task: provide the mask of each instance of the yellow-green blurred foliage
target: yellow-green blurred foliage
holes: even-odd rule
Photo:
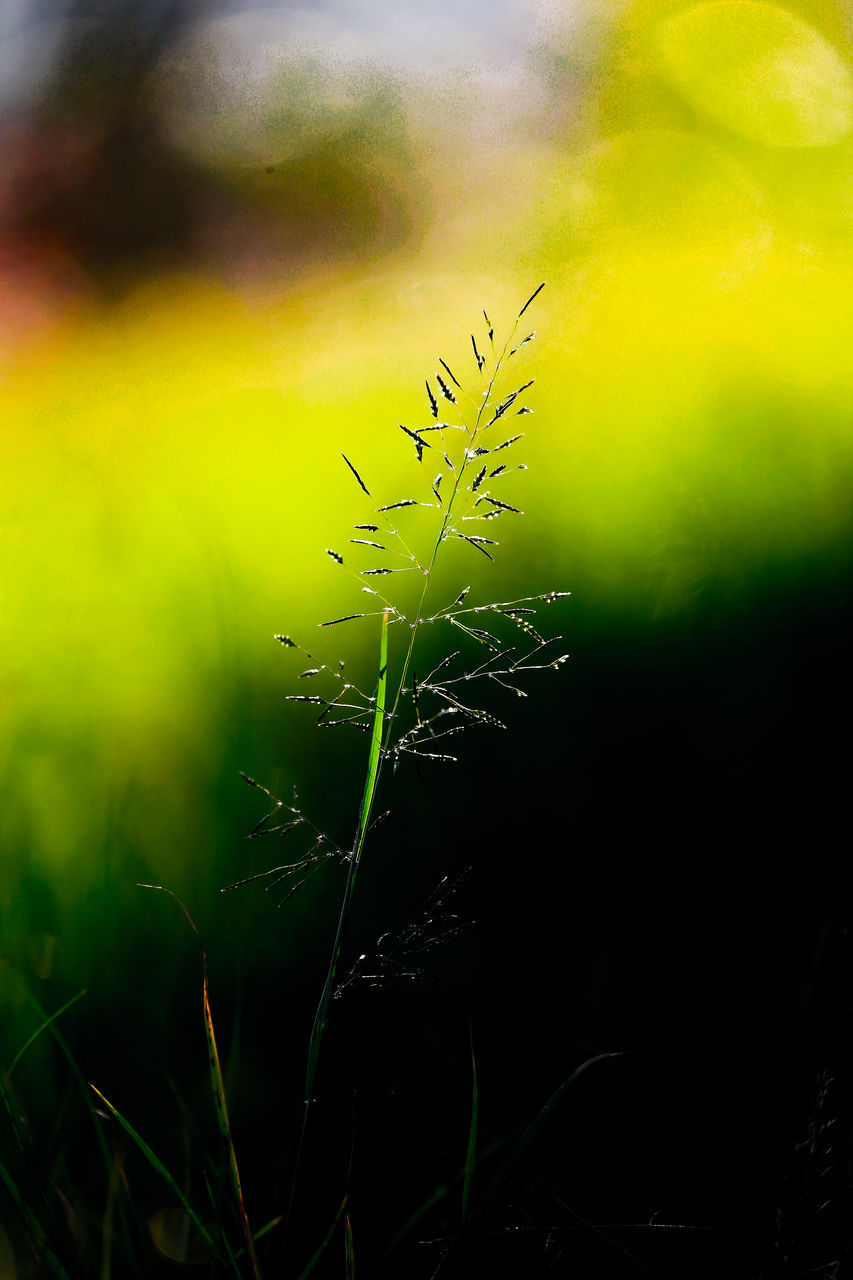
[[[254,285],[226,285],[198,271],[142,279],[118,302],[77,301],[9,353],[1,391],[3,863],[46,870],[62,905],[74,905],[103,874],[98,862],[115,829],[133,843],[133,872],[150,866],[163,879],[181,865],[208,874],[210,794],[192,788],[229,786],[218,763],[298,777],[294,752],[315,750],[282,709],[292,670],[271,635],[292,630],[311,648],[317,620],[350,610],[351,589],[324,555],[366,511],[340,455],[343,449],[387,501],[412,485],[415,468],[396,422],[424,422],[423,377],[441,354],[454,369],[474,369],[468,336],[484,304],[500,333],[540,278],[550,281],[532,321],[540,334],[527,363],[539,380],[516,492],[528,514],[486,577],[615,600],[646,617],[683,608],[709,584],[735,586],[752,567],[832,548],[850,537],[853,274],[853,82],[846,8],[829,0],[785,7],[750,0],[636,0],[569,30],[558,22],[529,67],[541,80],[539,100],[501,136],[477,139],[450,110],[441,136],[428,91],[410,92],[411,179],[430,199],[419,234],[366,262],[356,253],[295,274],[270,259]],[[253,758],[252,720],[260,716],[274,759]],[[336,632],[330,651],[372,638]],[[122,818],[128,786],[145,799]],[[218,837],[235,849],[241,826]],[[306,162],[286,161],[289,182]],[[321,215],[323,186],[311,187]]]

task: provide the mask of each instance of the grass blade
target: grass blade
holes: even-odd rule
[[[382,1256],[383,1263],[392,1254],[413,1228],[436,1204],[447,1198],[450,1193],[450,1188],[448,1184],[440,1184],[422,1204],[416,1209],[393,1235]]]
[[[387,692],[389,611],[382,613],[378,680],[367,769],[357,831],[349,861],[347,878],[327,975],[315,1015],[310,1038],[306,1066],[303,1120],[295,1161],[285,1225],[285,1242],[292,1212],[310,1110],[312,1106],[320,1053],[344,935],[348,921],[359,864],[368,831],[380,772]]]
[[[124,1116],[93,1083],[89,1082],[89,1087],[112,1116],[124,1130],[152,1167],[166,1183],[208,1245],[215,1247],[210,1233],[191,1205],[186,1196],[173,1176],[154,1151]]]
[[[354,1248],[352,1227],[350,1215],[346,1212],[345,1219],[345,1272],[346,1280],[354,1280],[355,1274]]]
[[[33,1194],[25,1195],[21,1190],[13,1174],[4,1161],[0,1160],[0,1181],[5,1185],[23,1220],[31,1246],[39,1257],[43,1259],[51,1274],[57,1277],[65,1277],[66,1273],[59,1260],[48,1244],[48,1237],[40,1219],[32,1206]],[[51,1208],[43,1184],[40,1171],[35,1163],[32,1140],[26,1129],[26,1120],[20,1119],[1,1075],[0,1078],[0,1098],[19,1153],[32,1176],[38,1195],[49,1215]]]
[[[38,1256],[44,1261],[50,1274],[57,1280],[69,1280],[68,1273],[48,1245],[46,1234],[40,1222],[26,1202],[6,1165],[0,1159],[0,1180],[5,1186],[24,1222],[32,1244]]]
[[[230,1124],[225,1086],[215,1034],[209,998],[206,952],[197,928],[184,903],[173,891],[159,885],[139,885],[143,887],[165,892],[177,902],[197,937],[201,951],[203,971],[203,1010],[212,1092],[220,1131],[226,1146],[231,1184],[254,1280],[261,1280],[250,1226],[244,1200],[238,1164]]]
[[[584,1061],[568,1075],[551,1095],[522,1132],[481,1198],[480,1205],[484,1205],[489,1201],[536,1138],[544,1125],[582,1074],[591,1067],[603,1061],[623,1056],[623,1051],[611,1051],[600,1053]]]
[[[472,1089],[471,1115],[462,1189],[462,1218],[463,1222],[467,1219],[469,1210],[470,1196],[476,1153],[479,1110],[479,1096],[477,1066],[472,1033],[471,1044]]]
[[[380,665],[367,774],[360,816],[357,844],[359,845],[358,854],[368,827],[378,778],[381,745],[383,736],[387,681],[388,647],[388,613],[384,612],[382,620],[380,643]]]
[[[25,990],[27,1001],[41,1018],[43,1026],[47,1029],[59,1048],[80,1088],[81,1094],[93,1127],[96,1142],[101,1152],[108,1179],[113,1180],[116,1167],[116,1160],[109,1146],[99,1112],[85,1076],[58,1026],[58,1013],[50,1017],[31,991]],[[118,1198],[120,1230],[129,1256],[133,1256],[134,1246],[129,1228],[129,1222],[124,1201]],[[2,1080],[0,1080],[0,1093],[2,1093]]]
[[[309,1106],[313,1096],[320,1051],[344,933],[348,919],[356,875],[370,821],[380,770],[387,690],[388,646],[388,628],[389,614],[386,610],[382,616],[380,639],[380,655],[376,699],[367,769],[358,826],[349,865],[347,881],[328,973],[316,1014],[312,1031],[306,1068],[305,1102]]]
[[[271,1219],[262,1227],[253,1233],[253,1240],[256,1242],[272,1232],[279,1224],[283,1222],[284,1214],[278,1214]],[[243,1250],[239,1250],[237,1257],[242,1256]]]
[[[328,1231],[309,1261],[299,1274],[296,1280],[306,1280],[312,1274],[326,1250],[333,1237],[341,1218],[345,1211],[347,1203],[347,1196],[342,1202]]]
[[[112,1262],[114,1235],[114,1224],[116,1200],[121,1178],[121,1172],[118,1162],[114,1162],[110,1175],[106,1202],[101,1225],[101,1259],[100,1280],[111,1280],[112,1274]]]
[[[230,1126],[224,1082],[210,1007],[206,968],[205,964],[203,991],[204,1017],[213,1094],[221,1133],[226,1143],[232,1187],[237,1205],[253,1278],[259,1280],[259,1272],[252,1234],[245,1205],[236,1153]]]
[[[85,988],[68,1000],[55,1012],[43,1020],[39,1027],[35,1030],[15,1055],[6,1073],[6,1081],[10,1078],[17,1064],[35,1041],[51,1024],[86,994]]]
[[[498,1190],[536,1138],[546,1122],[581,1075],[591,1067],[605,1060],[624,1056],[621,1051],[600,1053],[586,1060],[573,1070],[554,1091],[516,1140],[505,1158],[460,1229],[450,1241],[431,1276],[431,1280],[435,1280],[450,1258],[457,1254],[462,1241],[469,1238],[473,1224],[481,1213],[494,1198]]]

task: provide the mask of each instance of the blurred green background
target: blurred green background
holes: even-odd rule
[[[266,851],[241,839],[261,814],[238,769],[277,789],[296,785],[314,818],[346,840],[358,795],[359,748],[322,735],[286,699],[298,669],[271,637],[285,630],[321,656],[367,662],[376,640],[369,627],[317,633],[316,622],[351,610],[353,599],[325,553],[364,512],[341,450],[389,501],[409,486],[411,462],[396,423],[425,421],[423,381],[439,359],[474,373],[469,337],[485,306],[500,335],[542,278],[527,366],[538,382],[514,493],[527,514],[507,535],[496,565],[465,564],[484,599],[560,587],[574,594],[559,620],[574,661],[506,738],[475,750],[464,781],[428,778],[429,806],[446,793],[447,817],[432,834],[419,830],[423,793],[402,791],[396,851],[373,901],[418,893],[444,864],[476,857],[487,836],[504,841],[493,874],[513,884],[520,847],[541,849],[542,896],[615,871],[609,891],[586,884],[590,941],[565,960],[578,989],[560,1010],[566,1034],[591,1048],[620,1048],[647,1022],[618,984],[625,951],[713,883],[714,904],[744,902],[745,938],[761,917],[781,832],[795,830],[801,889],[842,830],[842,759],[829,743],[843,732],[853,479],[850,336],[853,317],[853,81],[850,12],[842,0],[576,3],[505,2],[490,14],[370,9],[156,5],[72,6],[53,16],[14,5],[1,25],[4,67],[29,68],[2,98],[0,203],[0,555],[2,735],[0,742],[0,994],[7,1061],[34,1025],[25,989],[51,1010],[82,987],[89,995],[66,1019],[86,1072],[137,1116],[167,1089],[141,1080],[203,1071],[194,944],[174,907],[134,887],[138,881],[166,884],[184,897],[206,941],[226,1018],[247,1020],[243,1124],[260,1127],[278,1095],[266,1019],[295,1025],[291,1069],[298,1092],[307,1011],[330,933],[335,876],[296,896],[282,916],[256,889],[221,899],[220,887],[267,865]],[[776,962],[793,992],[827,912],[822,900],[786,934],[781,917],[798,900],[793,879],[782,894]],[[478,992],[495,980],[512,1022],[511,966],[500,967],[502,906],[462,959]],[[540,1027],[530,1098],[554,1078],[557,1039]],[[625,842],[636,841],[658,893],[627,906],[642,876]],[[658,981],[677,964],[664,944],[639,964]],[[514,925],[529,944],[544,900],[528,890],[530,917]],[[504,825],[483,812],[514,796]],[[743,1029],[738,1020],[716,1038],[730,1048]],[[566,974],[545,983],[552,1010]],[[464,1089],[465,1034],[455,1046]]]

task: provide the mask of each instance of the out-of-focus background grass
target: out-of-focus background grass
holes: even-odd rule
[[[206,939],[226,1021],[247,1049],[235,1072],[245,1134],[258,1136],[281,1101],[275,1036],[287,1035],[296,1097],[309,1007],[329,935],[335,876],[296,897],[281,916],[253,890],[223,900],[217,889],[264,866],[264,852],[240,839],[260,814],[237,770],[300,792],[318,819],[346,838],[358,789],[358,750],[320,736],[284,700],[296,671],[271,636],[282,630],[364,662],[376,638],[367,630],[321,635],[314,624],[352,605],[324,551],[364,514],[341,450],[391,499],[410,482],[397,422],[423,419],[423,380],[439,358],[473,370],[468,336],[485,306],[500,333],[541,278],[529,366],[539,381],[517,491],[527,514],[481,579],[483,595],[562,587],[574,593],[562,619],[574,663],[508,737],[481,747],[454,780],[405,781],[395,846],[373,888],[377,924],[452,862],[482,862],[486,881],[470,910],[485,921],[457,960],[480,1011],[485,1059],[498,1081],[509,1041],[528,1040],[515,1104],[491,1097],[494,1131],[520,1117],[584,1050],[647,1047],[652,1065],[595,1096],[612,1133],[635,1132],[641,1078],[672,1105],[656,1136],[642,1128],[630,1158],[585,1155],[597,1215],[745,1217],[772,1237],[774,1190],[721,1192],[725,1143],[784,1155],[806,1131],[815,1071],[841,1071],[829,1032],[814,1032],[796,1090],[767,1069],[809,1027],[821,947],[840,938],[833,864],[842,836],[852,478],[853,100],[850,11],[841,0],[633,0],[437,5],[42,3],[17,0],[0,15],[0,476],[3,732],[0,741],[0,993],[7,1060],[33,1027],[25,988],[51,1009],[85,986],[66,1027],[89,1076],[168,1129],[168,1076],[190,1089],[200,1071],[196,953],[177,912],[133,886],[155,880],[183,894]],[[741,1049],[718,1100],[697,1101],[699,1080]],[[452,1088],[464,1097],[467,1036],[461,1012]],[[746,1134],[749,1089],[773,1098]],[[677,1139],[679,1106],[693,1118],[689,1159]],[[67,1088],[45,1056],[43,1099]],[[690,1194],[672,1171],[690,1166]]]

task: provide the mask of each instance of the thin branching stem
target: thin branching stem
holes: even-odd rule
[[[385,760],[394,755],[391,746],[402,698],[406,689],[420,627],[427,619],[426,604],[440,547],[454,532],[451,522],[458,497],[464,490],[463,482],[473,462],[479,462],[478,443],[483,432],[503,415],[519,393],[514,392],[497,408],[492,403],[493,392],[521,318],[532,300],[532,296],[521,310],[501,352],[495,358],[489,382],[481,398],[472,427],[466,426],[464,413],[455,401],[467,439],[461,464],[453,468],[454,480],[448,497],[443,500],[433,486],[442,519],[427,563],[424,567],[389,522],[386,510],[380,509],[384,522],[399,540],[405,557],[422,571],[424,580],[414,617],[410,622],[410,633],[390,710],[386,713],[389,617],[398,622],[407,620],[381,595],[384,607],[381,616],[379,669],[367,766],[356,833],[349,856],[346,880],[325,979],[315,1014],[309,1044],[306,1068],[303,1119],[293,1172],[285,1232],[291,1216],[311,1109],[313,1105],[320,1057],[343,944],[351,912],[357,878],[371,822],[373,808]],[[500,723],[459,703],[443,689],[440,696],[462,711],[492,723]],[[433,415],[437,417],[437,403],[427,382]],[[345,460],[363,489],[367,489],[350,462]],[[343,564],[343,558],[330,551],[332,558]],[[436,375],[443,392],[447,389],[440,377]],[[486,421],[486,409],[492,410],[492,418]],[[449,615],[447,610],[440,610],[436,617]],[[444,432],[438,424],[443,446]],[[480,355],[477,366],[483,371]],[[417,458],[422,463],[422,447]],[[476,546],[479,540],[468,538]]]
[[[396,722],[400,701],[405,688],[419,630],[426,617],[425,607],[433,572],[441,545],[445,538],[462,481],[475,456],[473,451],[484,428],[483,421],[486,408],[490,405],[493,390],[522,315],[529,305],[529,300],[520,313],[495,363],[488,386],[479,406],[474,425],[468,432],[469,440],[461,466],[457,470],[450,496],[444,507],[440,528],[432,548],[429,562],[424,571],[424,582],[390,713],[384,715],[384,698],[388,659],[388,612],[382,613],[379,680],[376,710],[360,817],[349,863],[347,878],[327,975],[315,1017],[310,1043],[306,1077],[305,1104],[307,1111],[312,1101],[321,1045],[344,935],[349,917],[356,879],[369,827],[373,803]]]
[[[517,329],[520,318],[520,313],[500,355],[497,359],[486,391],[479,407],[473,429],[469,433],[469,446],[466,450],[462,464],[457,471],[450,497],[447,502],[439,532],[433,547],[415,617],[412,624],[411,635],[391,712],[387,722],[384,747],[387,752],[396,719],[400,700],[405,687],[419,629],[425,618],[425,605],[439,549],[445,538],[456,498],[459,492],[463,476],[473,460],[473,452],[482,429],[483,414],[491,399],[492,393],[508,349]]]

